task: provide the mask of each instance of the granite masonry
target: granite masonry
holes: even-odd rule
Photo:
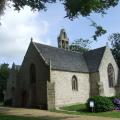
[[[21,107],[37,107],[43,109],[54,109],[58,107],[68,105],[80,103],[85,103],[89,97],[98,95],[101,96],[112,96],[120,94],[120,73],[117,65],[110,48],[107,46],[92,50],[84,53],[74,52],[69,50],[69,40],[66,33],[64,29],[62,29],[58,38],[58,48],[45,45],[31,41],[21,66],[13,64],[13,65],[10,71],[10,75],[8,80],[6,93],[5,96],[5,101],[10,100],[12,101],[12,106]]]

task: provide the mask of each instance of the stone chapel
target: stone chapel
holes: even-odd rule
[[[9,78],[7,84],[7,88],[5,96],[5,100],[12,100],[12,105],[18,107],[38,107],[48,109],[54,109],[58,107],[79,103],[85,103],[89,97],[94,96],[112,96],[120,94],[120,73],[116,62],[112,54],[111,49],[107,46],[88,51],[84,53],[74,52],[69,50],[69,40],[67,35],[64,29],[62,29],[58,38],[58,48],[38,43],[31,41],[27,51],[25,55],[21,66],[13,64],[11,69]]]

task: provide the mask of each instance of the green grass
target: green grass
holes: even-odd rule
[[[113,111],[107,112],[93,113],[87,111],[86,106],[85,104],[78,104],[76,105],[67,106],[60,108],[63,110],[68,110],[66,111],[58,111],[56,112],[61,112],[69,114],[78,115],[83,115],[96,116],[110,117],[115,118],[120,118],[120,111]]]
[[[6,115],[0,114],[0,120],[57,120],[66,119],[69,117],[55,117],[47,116],[33,117],[17,116],[11,115]]]
[[[78,105],[73,105],[69,106],[61,107],[61,109],[71,111],[82,111],[80,112],[85,111],[86,111],[86,105],[84,104],[76,104]]]

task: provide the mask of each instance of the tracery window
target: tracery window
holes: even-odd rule
[[[114,87],[115,81],[115,76],[114,69],[111,63],[109,63],[108,68],[108,77],[109,83],[109,87]]]
[[[73,76],[72,79],[72,90],[74,91],[78,91],[78,81],[76,76]]]

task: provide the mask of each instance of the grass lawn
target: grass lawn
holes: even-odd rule
[[[23,117],[14,116],[10,115],[0,115],[0,120],[35,120],[35,118]],[[36,118],[36,120],[37,120],[37,119]]]
[[[91,113],[86,110],[86,105],[84,104],[76,104],[78,105],[73,105],[60,108],[63,110],[68,110],[66,111],[61,111],[64,113],[78,115],[83,115],[96,116],[110,117],[115,118],[120,118],[120,111],[116,111],[106,112],[95,113]]]
[[[40,117],[32,117],[30,116],[30,117],[25,117],[25,116],[3,115],[3,114],[0,114],[0,120],[61,120],[62,119],[62,117],[50,117],[50,116],[40,116]],[[63,118],[64,118],[64,117]]]

